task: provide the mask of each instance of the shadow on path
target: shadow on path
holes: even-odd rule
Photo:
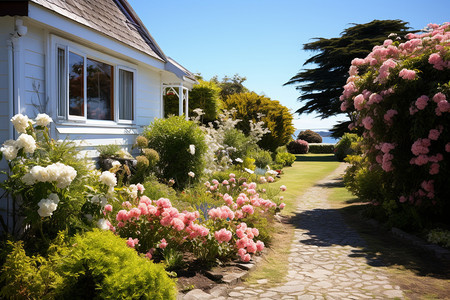
[[[364,257],[369,265],[374,267],[393,266],[401,266],[412,271],[416,274],[422,276],[430,276],[443,279],[450,279],[450,262],[439,261],[439,260],[409,244],[406,244],[392,236],[389,231],[372,227],[363,220],[360,213],[364,208],[364,204],[349,205],[356,201],[354,199],[348,202],[346,207],[338,209],[328,208],[316,208],[309,210],[298,212],[292,217],[291,222],[295,228],[301,229],[306,232],[301,239],[297,241],[301,244],[323,247],[330,247],[335,245],[352,247],[350,252],[349,257]],[[338,179],[315,185],[327,189],[331,189],[343,186],[342,180]]]

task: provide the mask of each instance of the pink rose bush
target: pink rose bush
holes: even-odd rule
[[[380,193],[372,196],[373,203],[381,204],[381,208],[394,219],[396,214],[401,214],[411,222],[420,223],[430,215],[435,219],[448,215],[450,207],[450,177],[448,164],[449,160],[450,122],[450,88],[449,84],[450,72],[450,23],[440,25],[430,24],[426,32],[415,34],[408,34],[405,42],[388,40],[382,45],[374,47],[372,52],[367,57],[353,60],[349,72],[350,76],[341,98],[343,111],[352,111],[353,127],[359,128],[362,133],[363,164],[359,163],[367,168],[368,176],[377,176]],[[411,206],[423,216],[422,220],[417,219],[417,213],[412,213]]]
[[[157,200],[152,200],[143,194],[143,189],[130,191],[124,187],[123,191],[118,191],[118,195],[123,201],[115,214],[113,208],[110,204],[104,205],[103,212],[111,224],[110,229],[126,239],[129,246],[142,253],[147,253],[149,258],[162,257],[165,251],[172,249],[179,251],[192,251],[199,259],[212,260],[219,258],[229,258],[238,257],[245,262],[249,261],[252,255],[262,251],[264,247],[263,241],[257,239],[260,233],[258,229],[251,224],[256,224],[256,216],[263,217],[269,214],[273,214],[284,207],[284,204],[278,206],[275,202],[261,197],[259,192],[263,190],[254,182],[248,183],[242,180],[241,184],[237,186],[234,174],[230,174],[230,178],[221,182],[213,180],[204,184],[206,194],[211,192],[221,205],[208,209],[203,217],[199,212],[180,211],[174,207],[169,199],[161,198]],[[221,194],[223,190],[231,193]]]

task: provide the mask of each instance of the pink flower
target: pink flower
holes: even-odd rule
[[[140,203],[144,203],[148,205],[151,205],[152,201],[146,196],[141,196],[140,199],[139,203],[140,201]]]
[[[106,206],[105,204],[104,210],[110,212],[112,212],[112,205],[108,204]]]
[[[380,95],[376,93],[374,93],[369,96],[368,104],[371,105],[376,103],[380,103],[383,99],[384,98]]]
[[[251,258],[250,254],[246,254],[242,256],[241,255],[241,260],[244,262],[248,262],[252,259]]]
[[[417,99],[415,103],[416,107],[420,110],[422,110],[427,106],[429,99],[427,96],[423,95],[421,96]]]
[[[404,79],[409,80],[414,80],[416,75],[416,72],[413,70],[409,70],[404,68],[399,72],[399,76]]]
[[[132,204],[128,201],[126,201],[122,203],[122,207],[127,208],[128,208],[128,209],[132,207]]]
[[[431,54],[428,60],[429,63],[432,64],[435,69],[439,70],[443,70],[444,68],[444,63],[441,57],[438,53],[435,53]]]
[[[351,64],[355,66],[359,66],[365,64],[365,60],[360,58],[356,58],[352,60]]]
[[[448,112],[450,111],[450,103],[448,101],[444,100],[443,100],[438,103],[438,109],[441,113]]]
[[[165,198],[160,198],[160,199],[156,201],[156,205],[161,208],[168,208],[172,206],[170,200]]]
[[[248,244],[247,245],[247,252],[251,253],[255,253],[257,251],[257,247],[256,244],[253,240],[249,240]]]
[[[254,210],[252,205],[244,205],[242,208],[242,212],[247,213],[250,215],[254,213]]]
[[[152,254],[149,250],[149,252],[147,252],[145,256],[150,260],[152,259]]]
[[[435,175],[439,173],[439,167],[440,167],[438,163],[432,163],[430,167],[429,174],[431,175]]]
[[[130,237],[127,241],[127,245],[132,248],[136,248],[135,247],[139,242],[139,240],[137,238],[133,239]]]
[[[399,198],[399,202],[403,203],[407,201],[407,198],[404,196],[400,196]]]
[[[388,153],[396,147],[395,144],[391,143],[383,143],[381,147],[381,151],[384,153]]]
[[[445,145],[445,150],[446,152],[450,152],[450,142]]]
[[[439,137],[440,133],[439,130],[435,129],[431,129],[429,132],[428,137],[431,141],[432,140],[436,141]]]
[[[357,95],[354,99],[354,105],[355,107],[358,111],[363,109],[364,107],[364,96],[361,94]]]
[[[287,189],[285,185],[281,185],[280,188],[280,190],[284,192],[285,190],[286,192],[286,188]]]
[[[220,229],[222,230],[217,231],[214,233],[216,240],[220,243],[224,242],[228,242],[230,241],[232,237],[232,233],[226,229],[224,228]]]
[[[433,101],[436,103],[438,103],[442,101],[446,100],[446,96],[443,93],[439,92],[440,93],[436,93],[433,97]]]
[[[125,210],[121,210],[117,213],[116,218],[116,220],[119,221],[127,221],[129,218],[128,213],[129,212]]]
[[[389,124],[392,124],[392,118],[396,115],[398,114],[397,110],[391,109],[389,110],[388,110],[384,116],[385,121]]]
[[[250,182],[252,183],[248,184],[248,189],[256,189],[257,185],[255,182]]]
[[[257,251],[259,252],[263,250],[265,246],[263,242],[261,241],[257,241],[256,243]]]
[[[144,186],[142,184],[138,183],[137,185],[136,183],[137,190],[141,193],[145,190]]]
[[[228,185],[230,183],[226,180],[225,180],[221,183],[224,185]]]
[[[170,224],[175,230],[180,231],[184,229],[185,228],[185,224],[184,223],[181,219],[177,218],[173,218],[170,223]]]
[[[362,121],[363,124],[366,129],[368,130],[372,129],[373,125],[373,120],[370,116],[366,116]]]
[[[284,209],[285,205],[285,203],[281,203],[279,206],[280,209]]]
[[[161,249],[165,249],[166,248],[168,244],[166,240],[164,238],[162,239],[161,240],[159,244],[159,248]]]

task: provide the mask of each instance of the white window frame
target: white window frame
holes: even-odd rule
[[[52,69],[51,80],[55,84],[54,91],[55,106],[57,109],[55,113],[55,120],[59,123],[71,122],[75,124],[80,123],[91,125],[105,125],[105,126],[118,124],[131,125],[136,124],[136,102],[137,66],[112,56],[100,52],[65,39],[55,35],[51,35],[50,41],[52,50],[51,63],[55,65]],[[87,59],[95,60],[112,66],[113,73],[113,106],[114,120],[96,120],[87,118],[87,85],[86,69]],[[85,64],[83,77],[84,83],[84,116],[69,115],[69,85],[68,66],[69,62],[68,60],[69,52],[82,56]],[[133,120],[124,120],[119,118],[119,69],[133,73],[133,87],[132,110]],[[65,102],[63,106],[65,111],[61,114],[59,113],[60,99],[58,73],[58,49],[64,49],[64,56],[65,90]]]

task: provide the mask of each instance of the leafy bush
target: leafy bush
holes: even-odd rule
[[[310,142],[309,147],[309,153],[320,154],[330,154],[334,153],[335,147],[335,145],[333,144],[311,144]]]
[[[212,122],[217,119],[221,106],[220,93],[221,89],[214,81],[210,81],[198,80],[199,83],[193,86],[193,87],[189,94],[189,115],[192,115],[194,109],[199,108],[203,110],[204,114],[202,117],[201,122],[206,125],[208,122]]]
[[[296,154],[304,154],[308,153],[309,149],[309,145],[308,142],[301,140],[295,140],[290,142],[286,145],[286,146],[289,153]]]
[[[430,231],[427,236],[427,240],[432,243],[442,245],[443,247],[450,248],[450,231],[437,228]]]
[[[48,259],[41,256],[28,257],[23,248],[21,242],[15,243],[2,269],[2,274],[1,278],[4,285],[0,294],[8,298],[35,299],[91,299],[95,298],[104,299],[176,299],[176,293],[175,284],[167,275],[162,265],[155,264],[146,258],[139,257],[136,251],[127,246],[126,241],[116,236],[111,232],[104,232],[96,229],[81,235],[77,235],[73,240],[65,241],[63,236],[59,236],[56,242],[50,246]]]
[[[359,142],[360,138],[355,134],[349,133],[345,133],[335,146],[335,150],[334,151],[336,158],[340,161],[344,161],[344,160],[346,156],[354,153],[355,152],[354,148],[354,144]],[[353,149],[352,147],[353,144]]]
[[[201,129],[194,122],[185,120],[183,116],[172,116],[166,119],[157,119],[145,129],[143,134],[148,140],[149,148],[156,150],[159,154],[158,171],[157,175],[161,178],[167,181],[174,179],[177,187],[182,188],[186,186],[190,180],[195,181],[202,175],[204,168],[204,163],[203,156],[206,151],[205,137]],[[196,176],[192,179],[187,173],[193,172]]]
[[[287,152],[280,152],[276,154],[275,162],[278,164],[282,165],[283,167],[288,166],[292,166],[292,165],[295,161],[296,158],[295,155]]]
[[[255,161],[255,166],[262,169],[266,169],[266,167],[272,163],[272,159],[271,152],[270,152],[266,150],[255,150],[250,153],[250,157],[254,159]]]
[[[225,131],[224,134],[224,138],[223,143],[226,148],[231,150],[229,152],[229,156],[235,163],[235,159],[242,158],[246,157],[248,152],[253,148],[258,147],[252,143],[251,138],[247,136],[241,131],[237,129],[233,128]]]
[[[73,247],[69,249],[68,256],[62,257],[57,267],[65,276],[60,295],[65,298],[90,298],[99,297],[103,299],[124,299],[128,298],[139,299],[176,299],[176,291],[174,282],[168,278],[163,266],[152,263],[147,258],[139,257],[134,249],[128,247],[126,241],[116,236],[112,232],[96,230],[74,238]]]
[[[97,146],[97,150],[99,153],[99,157],[102,158],[114,157],[115,156],[121,151],[121,147],[119,145],[115,144],[108,144],[106,145],[101,145]]]
[[[317,133],[313,131],[308,129],[309,130],[302,131],[298,134],[297,139],[305,140],[306,141],[309,143],[322,143],[322,137]]]
[[[341,110],[350,111],[354,122],[350,126],[357,127],[362,133],[361,146],[364,152],[364,158],[368,165],[367,172],[373,173],[382,172],[380,185],[381,195],[374,203],[378,204],[375,209],[385,214],[391,223],[409,229],[419,229],[423,226],[431,226],[433,222],[449,223],[450,204],[448,195],[450,194],[450,170],[448,162],[450,158],[450,105],[448,100],[450,96],[450,70],[448,37],[450,33],[450,24],[439,25],[431,24],[427,30],[419,34],[408,34],[406,42],[387,40],[382,45],[374,47],[373,51],[365,58],[354,59],[349,71],[350,77],[344,87]],[[404,220],[415,220],[411,224]]]
[[[262,148],[268,150],[273,151],[279,146],[286,144],[290,139],[295,130],[292,123],[293,117],[286,106],[281,105],[279,101],[272,100],[269,98],[252,93],[242,93],[228,96],[224,102],[224,108],[229,110],[234,109],[233,118],[243,120],[237,124],[237,128],[241,130],[246,134],[250,133],[252,129],[251,126],[261,120],[270,132],[265,134],[259,142],[258,145]]]

